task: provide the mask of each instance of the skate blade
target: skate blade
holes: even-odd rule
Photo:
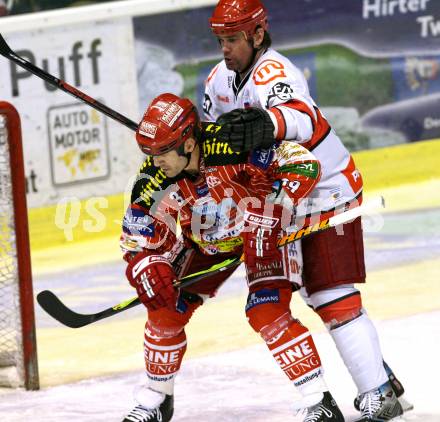
[[[404,412],[406,412],[410,411],[414,409],[414,405],[405,399],[404,395],[403,395],[399,397],[398,396],[398,400],[401,405]]]
[[[389,422],[410,422],[406,419],[401,415],[399,415],[389,420]],[[383,419],[372,419],[365,418],[361,419],[358,419],[354,422],[383,422]]]

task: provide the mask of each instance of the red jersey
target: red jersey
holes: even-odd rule
[[[158,254],[171,251],[177,240],[176,232],[179,221],[184,241],[199,249],[206,254],[229,253],[241,253],[242,240],[240,236],[243,226],[243,215],[250,202],[260,201],[254,205],[265,205],[269,214],[273,205],[266,199],[272,195],[273,185],[283,186],[292,204],[297,204],[300,199],[308,196],[320,179],[320,164],[310,152],[298,144],[291,142],[283,142],[277,149],[259,149],[248,152],[235,151],[226,143],[217,140],[215,136],[218,126],[210,124],[204,128],[200,144],[200,171],[195,176],[184,171],[174,178],[168,178],[159,168],[154,165],[152,157],[147,157],[141,168],[132,191],[131,203],[124,218],[121,245],[123,250],[139,251],[143,248],[156,249]],[[295,207],[289,206],[286,210],[286,215],[283,221],[286,226],[290,225],[292,216],[290,211]]]

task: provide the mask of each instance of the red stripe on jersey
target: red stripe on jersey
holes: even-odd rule
[[[354,193],[358,192],[362,189],[363,183],[362,177],[360,173],[357,169],[352,156],[350,156],[350,158],[349,162],[347,166],[342,172],[342,173],[347,179]]]
[[[208,76],[208,77],[205,82],[205,84],[209,83],[217,71],[219,67],[219,65],[218,63],[210,73]]]
[[[286,124],[285,119],[282,113],[278,108],[274,107],[270,108],[269,111],[271,111],[275,117],[278,125],[278,128],[277,133],[275,139],[278,140],[284,140],[286,135]]]
[[[330,127],[326,119],[322,115],[318,108],[314,107],[314,110],[316,114],[316,117],[310,108],[304,102],[297,100],[292,100],[288,102],[281,105],[284,107],[288,107],[306,114],[310,117],[313,127],[313,133],[312,138],[308,141],[301,144],[303,146],[310,151],[311,151],[323,141],[326,137],[330,131]]]

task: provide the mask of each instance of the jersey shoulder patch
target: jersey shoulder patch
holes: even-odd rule
[[[262,148],[257,148],[250,152],[249,162],[255,166],[260,168],[264,170],[267,170],[272,162],[274,155],[274,150],[271,148],[266,149]]]
[[[148,156],[141,166],[140,170],[133,188],[131,196],[131,201],[133,204],[137,204],[148,209],[152,206],[160,192],[164,191],[167,187],[176,182],[177,178],[168,178],[162,170],[154,165],[152,156]]]
[[[255,85],[266,85],[271,82],[277,79],[286,77],[286,70],[284,64],[280,61],[273,59],[266,59],[259,64],[254,71],[252,77]]]

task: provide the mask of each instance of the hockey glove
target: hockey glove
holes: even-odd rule
[[[151,255],[143,252],[137,254],[128,264],[126,271],[126,276],[131,285],[136,289],[139,298],[144,305],[150,310],[156,310],[163,307],[167,307],[172,310],[176,310],[176,304],[178,297],[178,292],[172,285],[177,279],[174,271],[169,261],[161,255]]]
[[[281,232],[281,219],[283,207],[275,204],[272,213],[264,213],[264,207],[249,207],[244,216],[244,229],[242,233],[245,261],[249,285],[269,279],[279,278],[284,278],[285,272],[283,265],[283,259],[281,251],[277,248],[277,241]]]
[[[257,147],[266,148],[270,148],[276,141],[274,137],[274,133],[275,127],[267,111],[254,107],[243,109],[236,109],[230,112],[222,114],[215,123],[221,126],[216,138],[222,141],[227,142],[232,149],[238,151],[249,151]]]

